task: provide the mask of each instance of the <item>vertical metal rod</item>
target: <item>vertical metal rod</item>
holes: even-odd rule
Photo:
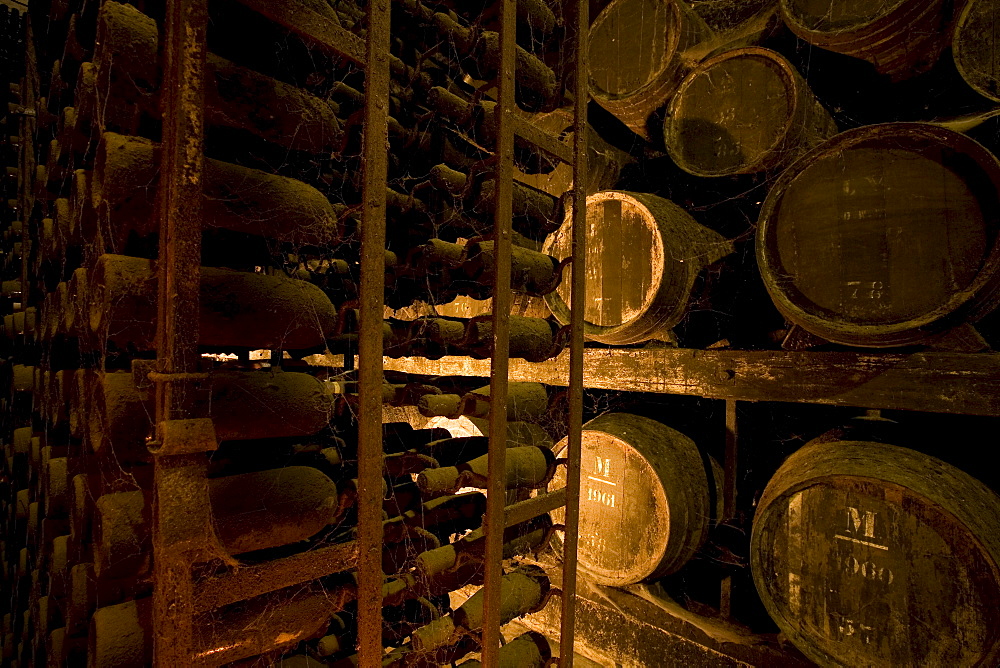
[[[726,424],[725,442],[723,496],[723,516],[719,522],[735,518],[736,513],[738,440],[737,411],[737,400],[727,399],[725,416]]]
[[[382,331],[384,304],[384,253],[386,233],[387,129],[389,91],[390,0],[368,0],[368,19],[366,49],[364,129],[363,134],[362,250],[361,255],[359,364],[358,464],[359,486],[358,513],[358,651],[361,668],[374,668],[382,665],[382,631],[381,594],[384,577],[381,566],[383,534],[382,521],[382,475],[384,463],[382,431],[383,336]]]
[[[514,143],[512,110],[514,106],[515,64],[516,0],[501,0],[500,61],[498,86],[495,207],[495,263],[493,304],[491,377],[490,388],[491,404],[489,418],[489,453],[487,495],[484,597],[484,616],[482,638],[482,658],[484,666],[491,668],[497,666],[500,637],[500,623],[503,534],[505,525],[506,487],[505,483],[509,349],[509,320],[511,305],[512,204]]]
[[[586,250],[587,216],[586,209],[588,174],[588,124],[587,105],[589,98],[589,0],[577,0],[575,9],[574,72],[574,155],[571,314],[569,393],[569,416],[567,452],[568,463],[566,496],[562,607],[560,642],[560,665],[567,668],[573,666],[576,599],[578,532],[580,508],[580,488],[583,409],[584,313],[586,305]]]
[[[204,133],[203,99],[206,50],[207,0],[168,0],[166,10],[163,61],[164,94],[162,100],[163,127],[157,213],[160,220],[157,335],[158,367],[163,375],[198,372],[198,320],[202,218],[202,188]],[[154,661],[157,666],[192,665],[193,607],[192,570],[183,545],[176,544],[174,528],[182,519],[173,515],[178,505],[161,503],[161,490],[171,485],[162,483],[187,457],[164,456],[154,459],[153,543],[158,553],[154,554]],[[191,396],[189,383],[156,383],[156,423],[188,418]]]
[[[731,400],[726,400],[725,426],[725,445],[723,490],[717,491],[722,493],[723,509],[719,522],[731,520],[736,516],[738,441],[737,401]],[[729,576],[722,580],[720,595],[720,614],[724,617],[730,617],[732,610],[733,578]]]

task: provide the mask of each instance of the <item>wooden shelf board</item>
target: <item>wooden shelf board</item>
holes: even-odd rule
[[[589,348],[585,352],[585,388],[673,394],[750,401],[800,402],[859,407],[1000,416],[1000,354],[822,352],[702,350],[667,348],[626,349]],[[438,360],[410,357],[384,360],[385,369],[431,376],[460,376],[489,377],[490,361],[462,357],[445,357]],[[568,385],[568,352],[555,358],[541,363],[510,360],[510,380],[539,382],[555,386]]]

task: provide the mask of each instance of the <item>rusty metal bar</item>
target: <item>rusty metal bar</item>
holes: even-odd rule
[[[164,91],[162,102],[163,129],[157,211],[160,221],[158,274],[157,365],[161,382],[157,382],[156,407],[157,441],[163,443],[169,430],[171,445],[156,454],[154,476],[153,533],[154,559],[154,663],[158,666],[192,665],[193,612],[192,549],[209,541],[207,485],[204,479],[204,455],[175,442],[185,440],[185,429],[165,429],[176,422],[187,424],[194,386],[191,381],[169,382],[173,374],[189,374],[199,371],[198,322],[202,218],[202,187],[204,131],[203,103],[206,50],[207,0],[168,0],[166,10],[162,60]],[[193,504],[192,517],[184,513],[185,504]]]
[[[506,527],[511,527],[557,509],[565,505],[566,501],[566,488],[561,488],[550,493],[542,494],[513,504],[506,507]]]
[[[232,570],[226,574],[210,578],[199,587],[194,605],[196,614],[305,582],[354,568],[357,563],[357,543],[352,542],[324,547],[297,554],[277,560],[241,567]]]
[[[573,148],[562,142],[555,136],[547,132],[518,116],[513,116],[514,133],[521,138],[531,142],[540,148],[570,165],[574,164]]]
[[[738,446],[737,401],[729,398],[725,403],[725,442],[723,508],[723,516],[719,518],[720,522],[734,518],[736,513]]]
[[[720,523],[733,519],[736,515],[736,508],[738,464],[738,434],[737,401],[729,398],[725,403],[725,446],[724,469],[722,496],[723,503],[722,514],[718,519]],[[722,580],[720,594],[720,614],[724,617],[730,617],[732,609],[733,579],[731,575]]]
[[[584,331],[584,312],[586,305],[586,240],[587,224],[586,203],[588,126],[587,105],[589,97],[589,62],[588,55],[589,11],[588,0],[577,0],[575,10],[575,36],[572,51],[574,55],[573,71],[574,99],[574,154],[571,315],[570,363],[569,368],[569,419],[566,456],[568,460],[566,494],[564,555],[563,560],[562,610],[560,640],[560,665],[567,668],[573,666],[576,598],[578,532],[580,507],[581,448],[583,415]]]
[[[382,515],[382,474],[384,461],[382,431],[383,328],[386,219],[386,197],[389,87],[390,0],[368,0],[363,146],[362,239],[361,253],[359,359],[358,526],[358,634],[357,645],[361,668],[374,668],[382,665],[382,618],[381,611],[383,575],[381,564],[383,534]]]
[[[489,455],[487,489],[487,508],[484,526],[486,537],[484,569],[484,612],[482,638],[482,663],[488,668],[497,666],[500,641],[501,586],[506,497],[505,481],[509,352],[509,321],[511,306],[512,203],[514,150],[514,124],[512,120],[515,101],[515,56],[516,0],[501,0],[500,51],[500,64],[498,77],[496,169],[495,175],[496,193],[494,204],[495,262],[493,303],[489,430]]]

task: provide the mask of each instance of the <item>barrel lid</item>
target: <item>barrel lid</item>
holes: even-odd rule
[[[665,145],[670,156],[679,167],[698,176],[717,176],[765,170],[769,155],[780,147],[789,131],[799,103],[798,78],[791,66],[780,54],[765,48],[749,47],[725,52],[702,63],[686,77],[672,99],[664,125]]]
[[[680,207],[668,200],[650,194],[618,191],[604,191],[587,197],[586,299],[584,333],[590,339],[619,345],[656,339],[670,340],[670,330],[687,312],[691,289],[698,274],[703,268],[731,252],[732,245],[719,234],[700,225]],[[545,240],[543,251],[560,260],[571,256],[573,212],[569,206],[562,226]],[[557,289],[545,296],[546,305],[563,325],[570,322],[571,284],[564,280]]]
[[[805,155],[779,177],[763,205],[758,224],[757,255],[765,285],[779,310],[790,320],[821,338],[848,345],[886,346],[911,344],[954,323],[960,317],[981,316],[996,304],[1000,245],[998,241],[1000,162],[981,145],[963,135],[929,124],[899,123],[863,127],[837,135]]]
[[[957,68],[967,83],[979,93],[995,101],[1000,101],[1000,54],[996,47],[1000,40],[1000,21],[997,21],[997,3],[987,0],[972,0],[966,6],[956,24],[953,41],[953,55]]]
[[[709,514],[708,478],[695,442],[679,432],[649,418],[625,413],[608,413],[583,425],[581,459],[583,467],[580,506],[578,564],[598,583],[614,586],[632,584],[674,572],[690,559],[705,539]],[[555,488],[565,483],[565,472],[560,468],[553,480]],[[565,439],[556,446],[557,453],[564,452],[567,443]],[[561,510],[553,513],[554,520],[559,521]]]
[[[587,303],[584,318],[589,333],[598,334],[610,329],[617,328],[638,318],[650,307],[663,280],[664,246],[653,215],[641,201],[625,192],[606,191],[589,196],[587,202]],[[572,255],[572,214],[568,212],[563,225],[546,240],[543,251],[561,260]],[[560,321],[569,322],[568,306],[571,302],[571,283],[563,280],[555,292],[546,297],[546,301]]]
[[[909,449],[879,443],[846,441],[808,444],[788,458],[769,483],[758,503],[752,532],[751,563],[754,579],[768,612],[794,644],[819,665],[931,665],[994,666],[1000,656],[1000,615],[995,604],[1000,596],[1000,498],[979,481],[937,459]]]
[[[591,89],[596,96],[611,99],[628,97],[649,84],[656,82],[660,74],[669,67],[680,40],[681,14],[674,0],[614,0],[602,10],[591,26],[589,41]]]

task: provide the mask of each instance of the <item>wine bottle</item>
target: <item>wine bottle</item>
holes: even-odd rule
[[[502,576],[500,597],[501,605],[500,617],[502,625],[518,617],[528,613],[542,604],[549,589],[549,580],[541,568],[531,565],[521,565],[515,570]],[[427,651],[451,643],[461,632],[479,630],[483,625],[485,592],[481,588],[451,615],[442,617],[415,631],[410,638],[413,646],[416,651]]]
[[[555,472],[556,462],[554,454],[546,447],[530,447],[508,448],[505,459],[505,489],[536,488],[546,484]],[[453,493],[464,487],[473,487],[486,488],[487,482],[489,455],[487,454],[456,466],[424,469],[417,477],[417,485],[425,495],[434,496]]]
[[[529,631],[508,642],[499,649],[497,656],[497,668],[543,668],[552,657],[549,641],[543,634],[533,631]],[[465,668],[483,668],[479,660],[473,659],[459,664]]]
[[[235,64],[211,52],[206,58],[205,121],[208,126],[234,128],[247,131],[264,139],[295,150],[328,155],[339,150],[342,139],[341,125],[333,106],[301,89]],[[98,21],[98,37],[94,54],[97,83],[95,103],[101,108],[121,103],[138,105],[147,114],[159,119],[161,83],[157,59],[159,37],[156,21],[130,5],[111,1],[102,4]]]
[[[298,180],[212,159],[205,159],[203,215],[206,227],[216,227],[298,245],[326,248],[337,243],[341,236],[336,215],[331,204],[317,189]],[[115,248],[123,246],[130,232],[145,236],[158,231],[155,207],[159,145],[144,138],[104,132],[98,149],[92,187],[92,200],[102,222],[108,222],[106,243]]]
[[[474,418],[487,418],[490,408],[489,400],[490,386],[484,386],[462,396],[455,394],[426,394],[419,398],[418,408],[423,416],[430,417],[440,416],[454,419],[464,415]],[[548,409],[549,401],[545,386],[539,383],[521,382],[511,382],[508,386],[507,409],[507,419],[512,421],[535,420],[545,415]]]
[[[416,19],[423,26],[435,28],[446,44],[452,48],[463,69],[475,79],[489,80],[498,76],[500,64],[500,35],[493,31],[475,31],[459,23],[450,15],[435,11],[414,0],[405,0],[401,4],[402,9]],[[526,110],[537,111],[555,108],[561,102],[562,96],[561,88],[554,72],[542,61],[518,45],[515,54],[516,100]],[[428,46],[439,46],[435,38]]]
[[[315,535],[336,519],[338,487],[318,469],[305,466],[291,466],[280,469],[209,479],[209,494],[216,533],[223,546],[232,555],[299,542]],[[132,577],[146,572],[151,551],[150,506],[143,491],[132,491],[102,496],[96,503],[94,574],[102,578]]]
[[[251,440],[316,434],[328,424],[334,410],[329,386],[309,374],[269,370],[251,371],[215,370],[204,383],[195,400],[196,407],[206,410],[212,418],[217,440]],[[114,458],[122,462],[140,462],[149,460],[145,439],[152,434],[153,387],[137,389],[132,372],[108,372],[84,377],[94,384],[89,391],[88,439],[92,450],[113,452]]]
[[[556,230],[561,223],[559,212],[559,202],[557,198],[543,191],[514,179],[512,194],[512,222],[514,230],[530,238],[540,238]],[[495,180],[490,174],[486,173],[476,177],[470,185],[468,174],[441,164],[432,168],[429,177],[432,184],[440,190],[462,198],[463,206],[462,211],[483,221],[492,221],[495,194]]]
[[[415,564],[418,575],[432,593],[441,592],[443,588],[480,583],[483,577],[482,562],[485,552],[485,531],[479,527],[456,541],[422,553],[417,558]],[[552,520],[547,514],[504,529],[503,559],[508,559],[536,550],[545,544],[552,532]]]
[[[325,339],[337,329],[338,312],[324,292],[311,283],[291,278],[207,267],[201,267],[200,274],[199,344],[203,346],[261,349],[310,349],[324,346]],[[100,339],[107,340],[120,349],[154,350],[157,306],[157,273],[153,262],[142,258],[105,254],[98,259],[89,281],[89,322],[91,331]]]
[[[288,648],[320,633],[328,624],[330,616],[339,610],[348,599],[354,597],[353,588],[336,591],[329,591],[316,585],[306,586],[298,585],[195,616],[192,649],[195,657],[211,657],[212,662],[230,663],[235,660]],[[152,665],[153,655],[152,598],[147,597],[101,608],[95,612],[89,627],[88,667],[103,668]]]
[[[403,541],[408,534],[408,527],[422,527],[440,537],[446,537],[454,533],[477,528],[481,523],[485,510],[486,497],[478,492],[473,492],[440,497],[423,503],[418,509],[410,510],[397,517],[389,519],[383,523],[384,539],[386,543],[398,543]]]

